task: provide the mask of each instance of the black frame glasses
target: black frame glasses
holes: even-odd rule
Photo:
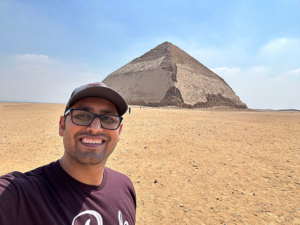
[[[71,116],[71,119],[74,124],[81,126],[88,126],[93,122],[95,118],[99,118],[100,122],[102,128],[110,130],[115,130],[119,128],[121,123],[123,119],[123,117],[115,115],[108,114],[104,114],[100,115],[101,114],[95,114],[91,112],[85,110],[77,109],[70,109],[65,112],[64,116],[67,116],[70,112]],[[77,116],[81,114],[75,115],[74,116],[74,112],[82,112],[86,113],[80,116],[85,116],[81,119],[75,116]],[[86,116],[88,115],[93,116],[92,119],[90,119],[86,120]]]

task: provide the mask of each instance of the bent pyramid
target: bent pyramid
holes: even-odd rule
[[[155,48],[146,53],[140,57],[135,59],[109,75],[102,81],[104,83],[120,93],[129,104],[145,105],[150,106],[159,106],[172,105],[182,107],[190,107],[188,108],[199,107],[226,106],[237,108],[247,108],[246,104],[244,104],[224,80],[188,54],[173,44],[168,42],[164,42]]]

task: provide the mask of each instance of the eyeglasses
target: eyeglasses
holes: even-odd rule
[[[88,111],[77,109],[70,109],[65,112],[65,116],[71,113],[71,119],[74,124],[81,126],[89,126],[94,120],[97,116],[99,118],[100,122],[102,128],[110,130],[117,130],[120,125],[123,119],[121,116],[104,114],[105,115],[95,114]]]

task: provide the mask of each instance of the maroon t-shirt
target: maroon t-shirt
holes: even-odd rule
[[[63,170],[58,161],[25,173],[13,172],[0,177],[0,225],[100,225],[108,225],[112,224],[117,225],[131,225],[135,224],[136,207],[136,197],[134,188],[132,183],[128,177],[109,168],[105,168],[102,182],[99,186],[87,185],[78,181],[73,178]]]

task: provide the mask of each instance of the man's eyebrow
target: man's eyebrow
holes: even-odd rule
[[[100,112],[102,114],[111,114],[115,115],[117,114],[113,111],[108,109],[101,109]]]
[[[85,106],[80,106],[75,109],[78,109],[83,110],[95,113],[97,114],[98,113],[93,111],[95,110],[91,107]],[[109,109],[101,109],[100,112],[100,114],[108,114],[117,115],[115,112]]]
[[[75,109],[79,109],[91,112],[93,111],[93,108],[85,106],[80,106]]]

